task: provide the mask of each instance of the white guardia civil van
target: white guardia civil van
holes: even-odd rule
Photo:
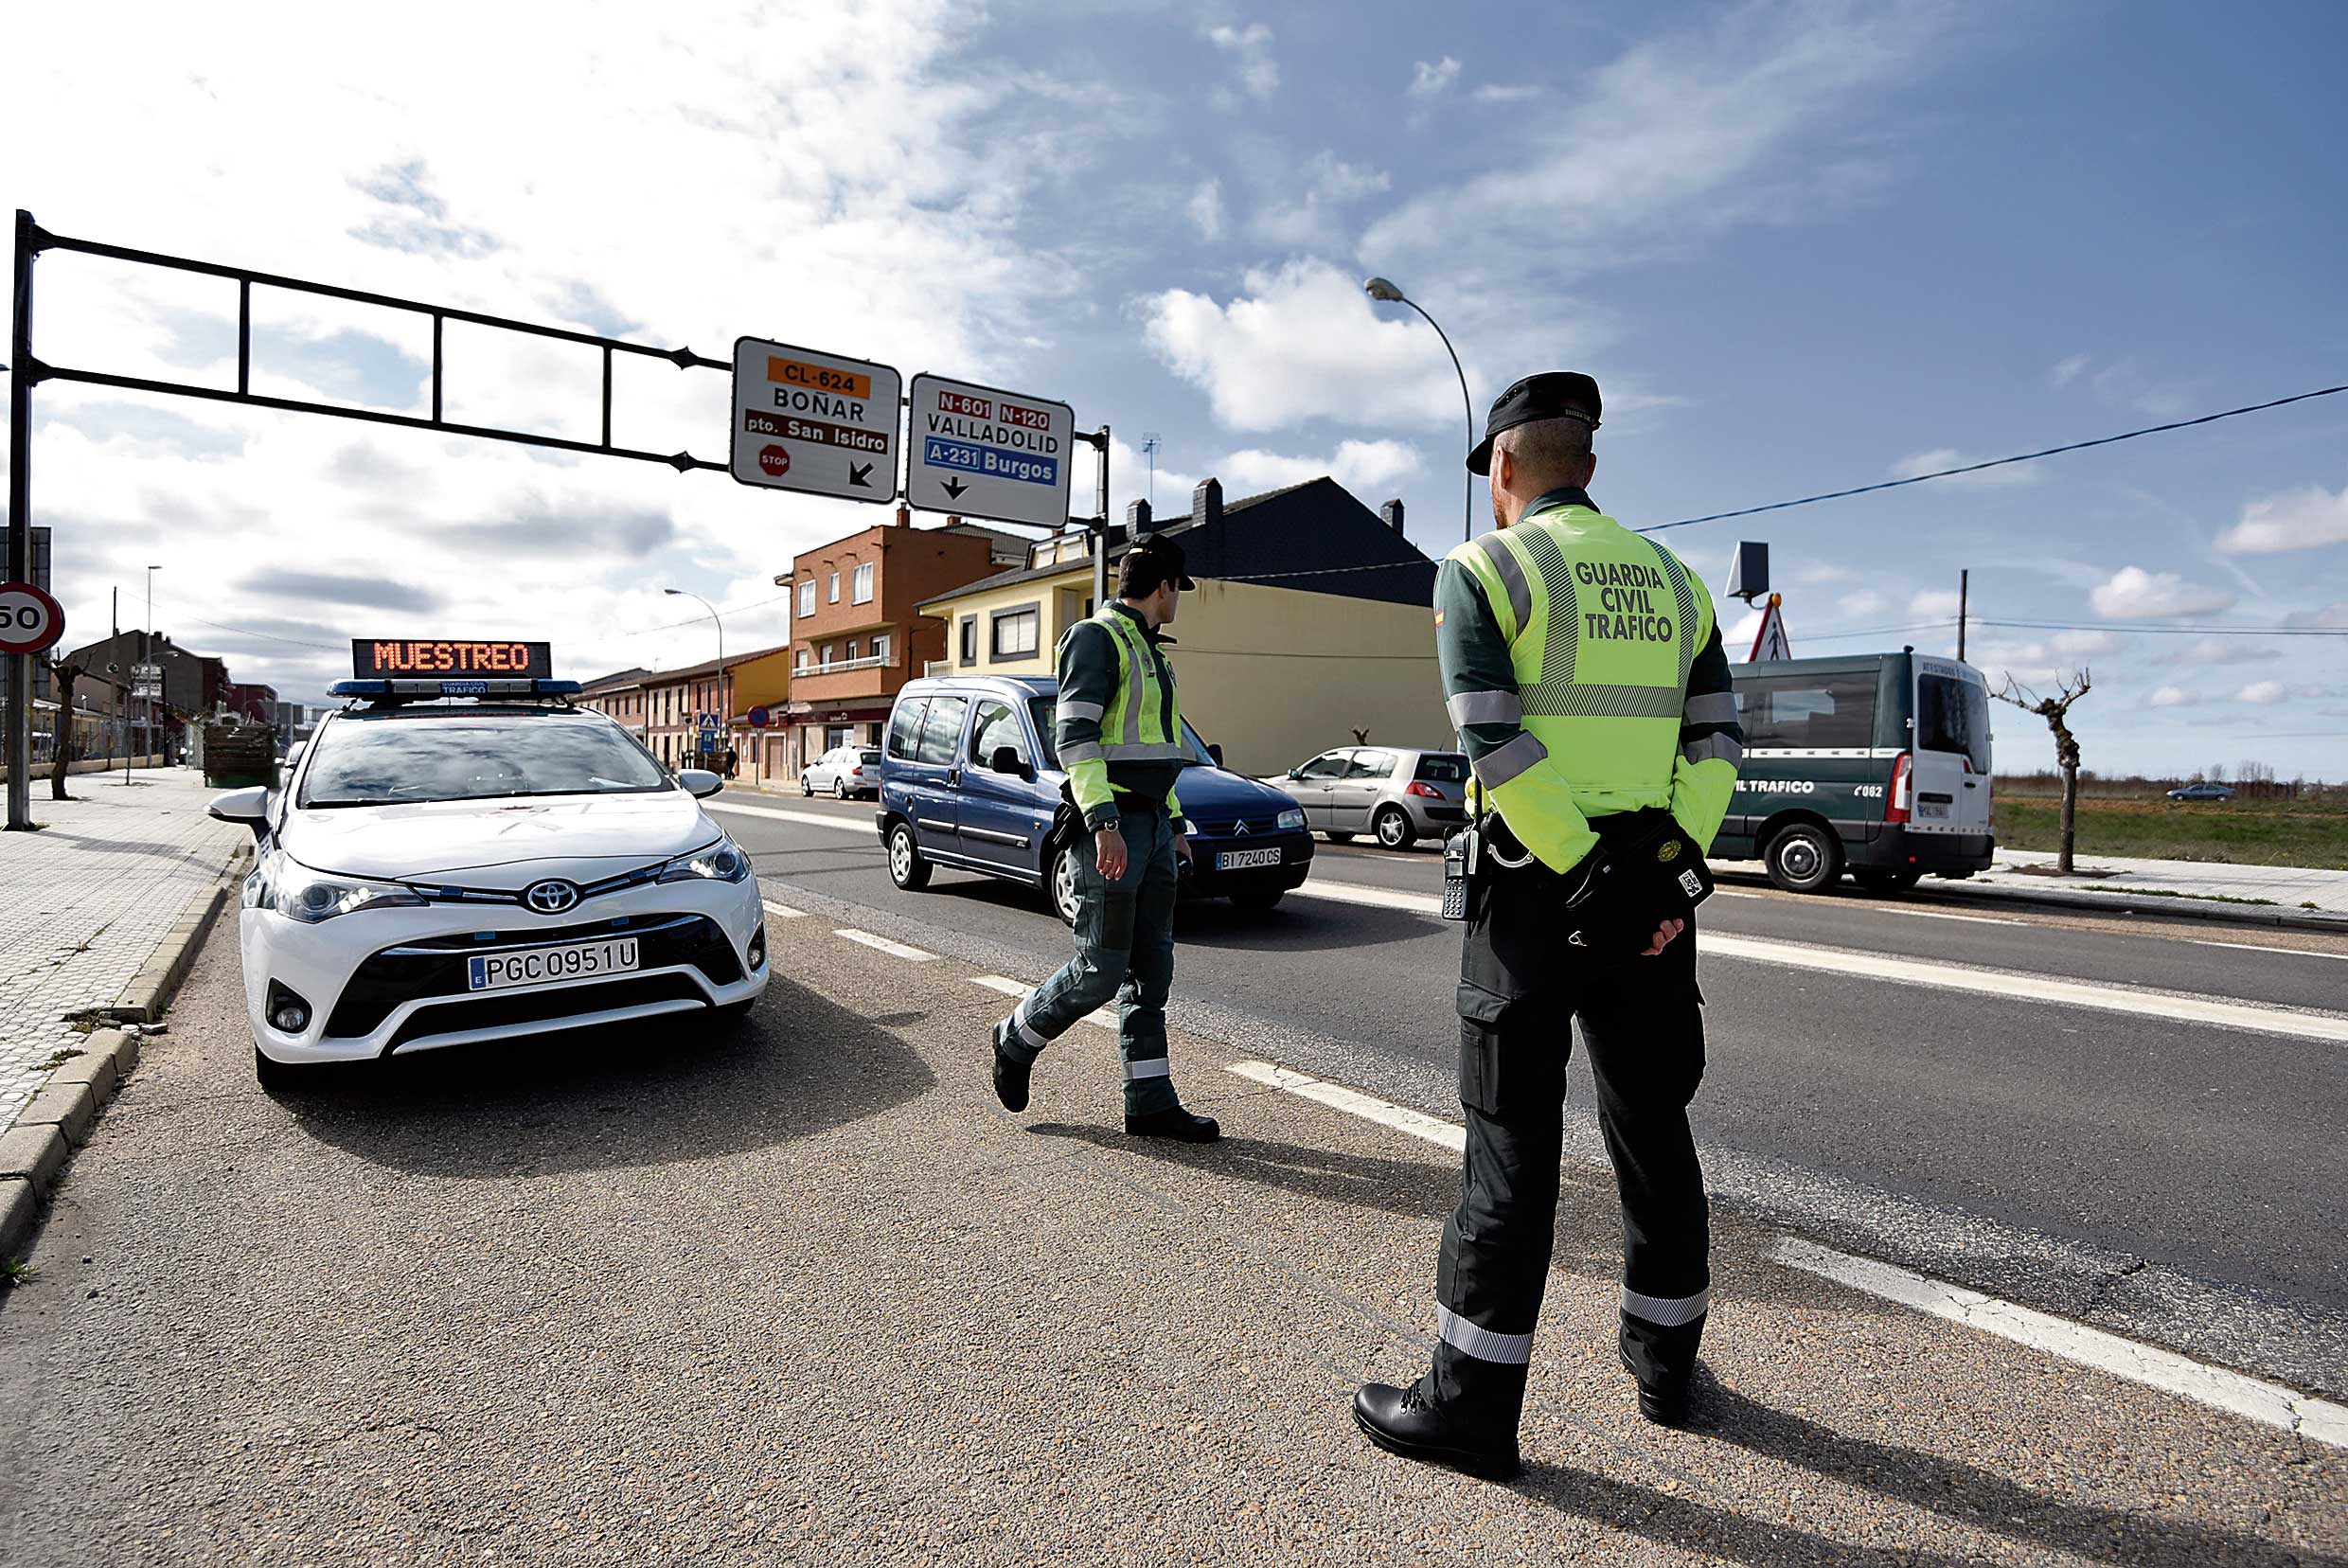
[[[676,779],[620,724],[570,703],[578,683],[525,677],[354,679],[332,687],[350,704],[324,721],[277,790],[247,789],[216,797],[210,814],[249,825],[258,841],[256,867],[243,883],[240,940],[258,1079],[272,1093],[298,1084],[302,1067],[596,1025],[654,1021],[697,1031],[742,1018],[770,981],[761,897],[747,858],[698,803],[722,787],[717,774],[687,769]],[[547,668],[545,644],[362,644],[407,651],[392,660],[436,668]]]

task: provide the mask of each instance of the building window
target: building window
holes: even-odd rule
[[[859,656],[859,647],[858,640],[854,638],[849,638],[845,646],[845,657],[850,662],[854,662]]]
[[[885,665],[889,659],[891,637],[886,633],[874,635],[871,646],[871,656],[880,663]]]
[[[1039,650],[1040,621],[1040,604],[1031,604],[995,613],[990,622],[990,653],[994,662],[1011,661],[1036,657]]]
[[[977,618],[973,615],[962,617],[959,623],[959,663],[966,668],[977,663]]]
[[[853,603],[862,604],[870,602],[874,596],[874,584],[875,567],[873,562],[860,563],[853,570],[851,589],[851,599]]]
[[[813,616],[815,611],[816,582],[810,579],[799,584],[798,614],[801,618]]]
[[[834,604],[839,603],[841,592],[841,574],[835,570],[828,575],[827,602]]]
[[[827,667],[836,661],[836,644],[825,644],[822,649],[822,664]]]
[[[809,668],[810,656],[809,649],[802,648],[796,650],[795,656],[796,662],[795,668],[798,672],[804,672]]]

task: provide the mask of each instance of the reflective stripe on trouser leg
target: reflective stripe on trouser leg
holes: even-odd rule
[[[1009,1016],[1010,1037],[1005,1042],[1005,1054],[1031,1061],[1050,1043],[1049,1037],[1040,1033],[1027,1023],[1024,1015],[1033,999],[1032,995],[1028,1002],[1023,1002]]]
[[[1504,1364],[1523,1365],[1529,1363],[1534,1335],[1530,1331],[1515,1334],[1499,1333],[1471,1323],[1437,1303],[1437,1333],[1442,1342],[1477,1360]]]
[[[1709,1287],[1686,1297],[1663,1298],[1642,1294],[1625,1286],[1622,1290],[1621,1311],[1661,1327],[1679,1327],[1701,1319],[1708,1313]]]
[[[1173,918],[1178,886],[1174,842],[1170,825],[1164,813],[1152,812],[1133,820],[1135,830],[1129,844],[1141,882],[1136,895],[1127,971],[1118,991],[1119,1044],[1125,1071],[1125,1109],[1131,1114],[1146,1114],[1174,1107],[1180,1100],[1171,1079],[1165,1015],[1174,970]]]

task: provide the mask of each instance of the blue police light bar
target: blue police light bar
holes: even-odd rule
[[[329,694],[337,697],[390,697],[522,696],[566,697],[578,695],[583,688],[578,680],[540,679],[350,679],[331,684]]]

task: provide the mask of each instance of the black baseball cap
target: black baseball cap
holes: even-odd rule
[[[1599,389],[1593,378],[1579,372],[1555,371],[1535,374],[1511,384],[1491,403],[1485,437],[1468,454],[1466,466],[1473,474],[1488,474],[1493,441],[1499,433],[1523,424],[1560,418],[1574,418],[1596,429],[1600,425],[1601,401]]]
[[[1162,583],[1172,579],[1182,591],[1194,591],[1198,585],[1184,573],[1185,558],[1181,544],[1169,539],[1152,536],[1137,543],[1119,560],[1118,595],[1124,597],[1138,597],[1151,593]]]

